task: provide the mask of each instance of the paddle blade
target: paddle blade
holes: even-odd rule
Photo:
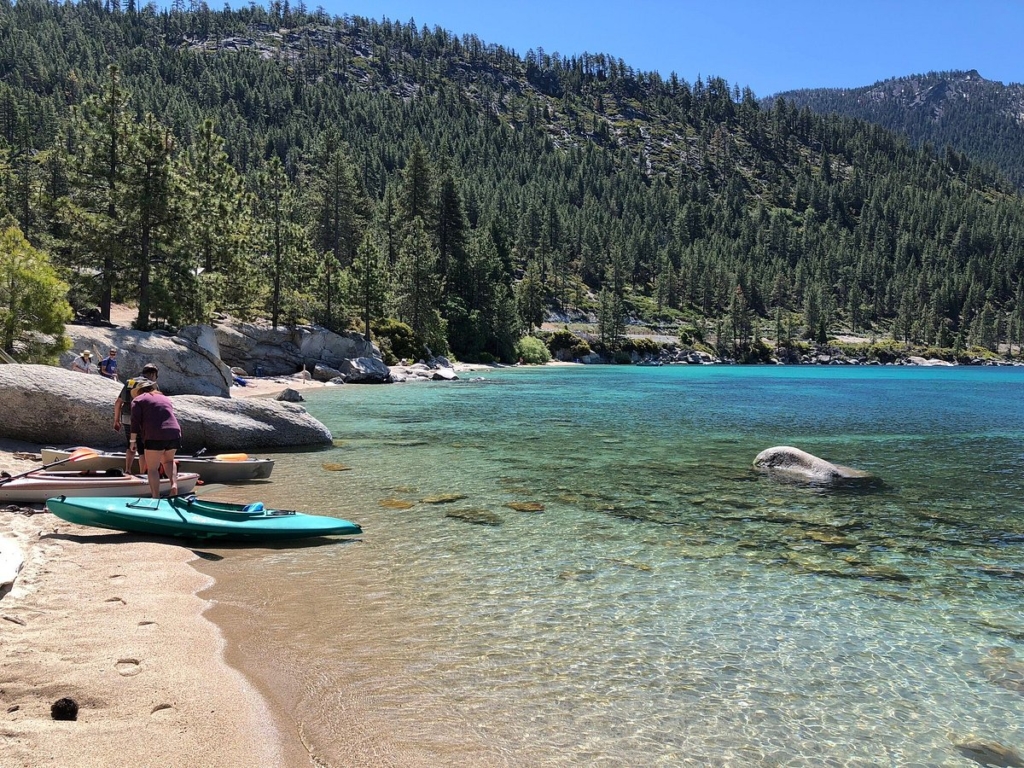
[[[0,485],[50,468],[55,466],[88,458],[98,455],[98,452],[91,448],[84,447],[77,448],[66,458],[35,468],[10,476],[4,478],[0,478]]]

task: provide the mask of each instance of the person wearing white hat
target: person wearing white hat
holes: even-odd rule
[[[71,370],[84,373],[91,373],[91,364],[92,355],[90,351],[86,350],[74,359],[71,366]]]

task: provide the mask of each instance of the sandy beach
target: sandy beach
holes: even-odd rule
[[[286,721],[277,717],[253,686],[225,661],[225,641],[218,627],[203,616],[211,604],[198,595],[212,582],[188,564],[204,554],[200,549],[65,523],[41,508],[0,506],[0,551],[18,551],[23,564],[12,586],[0,591],[0,644],[4,649],[0,678],[0,763],[6,768],[37,766],[308,766],[314,764],[297,735],[275,725]],[[255,378],[232,388],[232,397],[273,397],[288,387],[301,392],[326,386],[299,375]],[[0,437],[0,470],[13,474],[40,467],[39,446]],[[80,707],[75,721],[53,720],[50,705],[62,698],[72,698]]]
[[[0,596],[0,642],[4,650],[0,680],[0,753],[3,766],[301,766],[311,764],[301,744],[280,734],[265,702],[244,677],[224,661],[225,643],[218,628],[202,616],[210,603],[196,595],[211,582],[188,564],[202,553],[184,546],[68,524],[37,508],[29,514],[0,506],[0,536],[8,550],[16,546],[24,563],[12,587]],[[29,457],[37,447],[0,439],[0,468],[14,474],[40,465]],[[52,720],[51,704],[67,696],[80,707],[75,721]]]

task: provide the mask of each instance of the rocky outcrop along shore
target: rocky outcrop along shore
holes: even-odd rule
[[[124,434],[112,430],[113,406],[122,385],[98,375],[88,375],[49,366],[7,364],[0,367],[0,436],[42,445],[84,445],[97,448],[124,448]],[[209,451],[247,451],[285,447],[328,446],[332,440],[330,430],[298,405],[264,398],[244,399],[184,395],[171,397],[183,434],[183,452],[193,452],[205,447]],[[163,390],[164,375],[161,371],[160,385]]]

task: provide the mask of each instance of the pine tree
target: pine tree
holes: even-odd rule
[[[445,326],[437,308],[440,302],[442,286],[437,267],[439,261],[437,251],[425,229],[422,220],[417,217],[406,226],[399,251],[394,288],[394,304],[397,317],[408,324],[434,354],[443,354],[447,349]]]
[[[433,173],[425,147],[418,139],[414,144],[402,174],[402,183],[399,194],[399,208],[404,222],[409,223],[418,218],[422,220],[422,226],[428,231],[433,230],[436,214]]]
[[[280,159],[275,156],[257,179],[257,220],[260,224],[256,235],[265,271],[270,278],[269,310],[273,327],[279,327],[283,314],[287,316],[289,324],[293,324],[311,308],[308,290],[313,276],[315,259],[301,222],[295,196]]]
[[[325,146],[314,166],[311,188],[312,218],[312,243],[317,252],[323,255],[325,322],[328,327],[335,327],[335,277],[339,270],[352,266],[362,242],[368,216],[368,205],[348,155],[337,136],[331,134],[325,140]]]
[[[528,332],[532,332],[534,328],[539,328],[543,322],[544,316],[544,288],[541,273],[541,267],[538,259],[534,259],[528,262],[523,279],[517,286],[517,296],[520,313]]]
[[[135,123],[128,111],[128,95],[121,87],[119,69],[112,64],[107,71],[106,87],[101,96],[90,98],[76,114],[77,119],[73,134],[78,144],[73,157],[71,207],[68,218],[72,225],[72,239],[77,245],[72,257],[74,266],[90,267],[100,260],[99,278],[94,295],[98,300],[101,318],[109,321],[113,290],[125,260],[125,234],[123,230],[123,211],[118,208],[122,200],[126,160],[135,139]]]
[[[138,313],[135,328],[149,331],[151,310],[176,323],[180,304],[175,288],[180,285],[179,274],[189,267],[176,262],[174,245],[181,202],[178,181],[170,163],[173,144],[169,131],[158,123],[152,115],[147,115],[126,155],[122,193],[118,207],[123,213],[124,234],[128,245],[125,262],[128,276],[137,279]],[[154,297],[153,266],[159,262],[165,280]]]
[[[357,251],[356,257],[351,267],[350,298],[351,304],[359,309],[364,323],[364,336],[368,342],[371,338],[371,322],[383,314],[388,291],[388,273],[386,252],[382,246],[380,235],[370,230],[364,237]]]
[[[224,140],[215,131],[213,121],[206,119],[200,126],[178,169],[183,193],[180,239],[181,250],[190,254],[184,283],[193,296],[182,315],[192,322],[205,322],[211,308],[224,305],[227,286],[232,283],[237,284],[240,273],[244,273],[246,260],[242,258],[242,242],[246,228],[247,204],[239,175],[231,165],[224,149]]]

